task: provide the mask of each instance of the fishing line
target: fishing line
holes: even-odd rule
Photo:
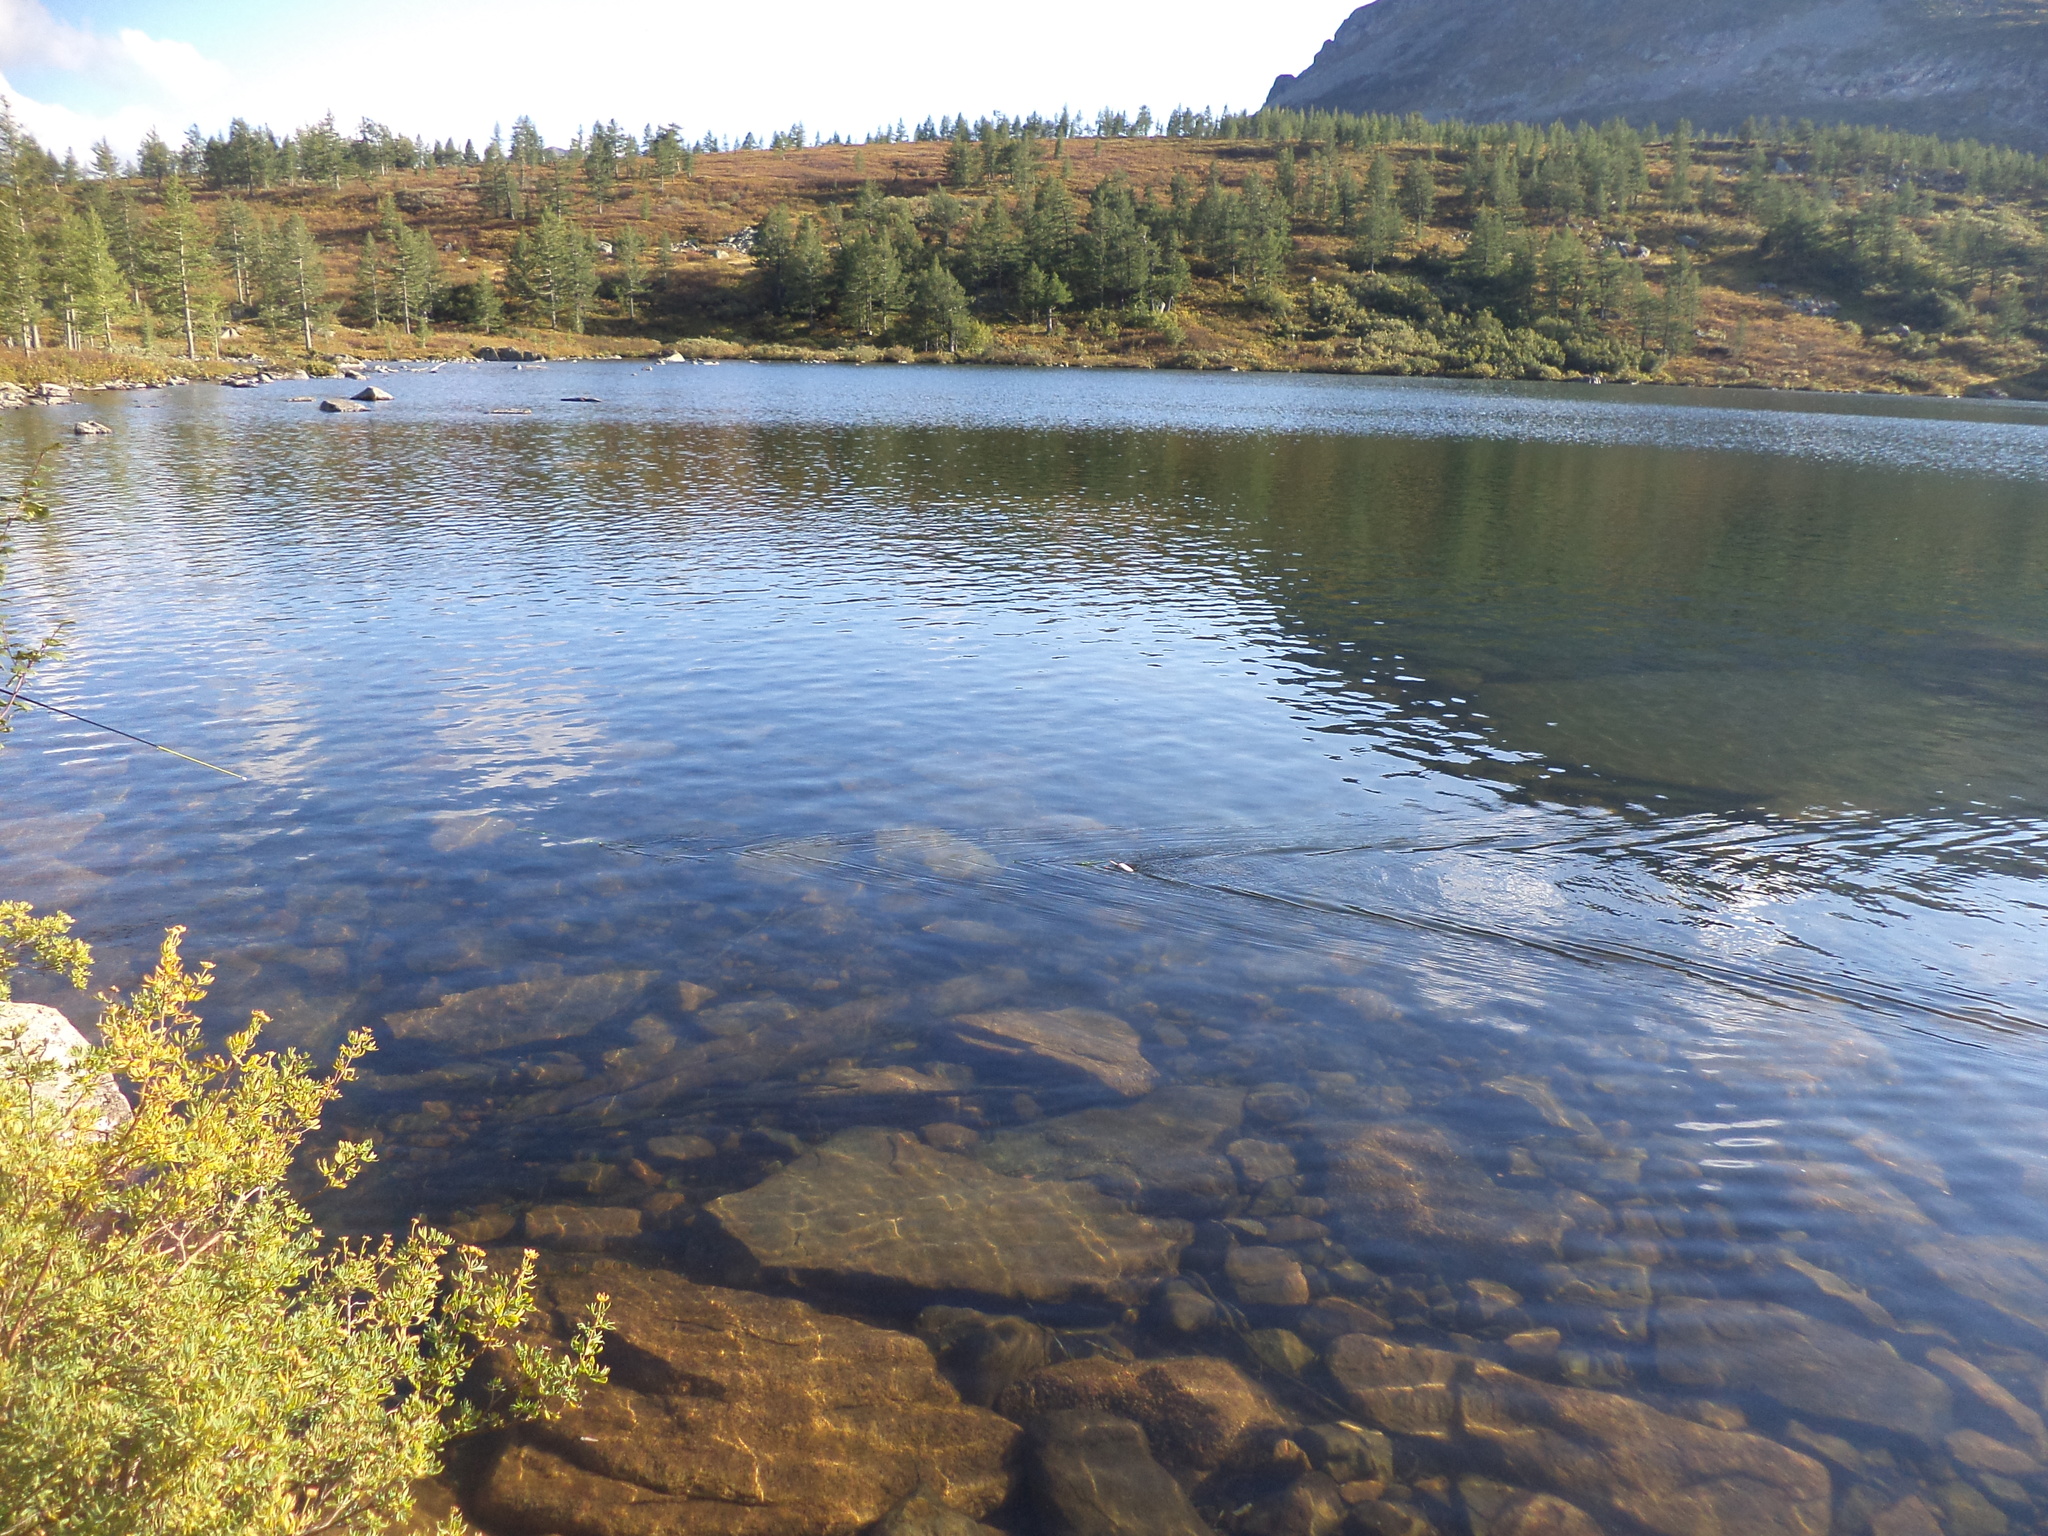
[[[247,781],[247,776],[134,734],[23,694],[16,693],[9,696],[22,702],[111,733],[132,741],[239,780]]]

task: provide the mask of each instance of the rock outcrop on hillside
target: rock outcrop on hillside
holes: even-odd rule
[[[1703,128],[1733,128],[1750,116],[1855,122],[2048,150],[2048,0],[1698,0],[1377,0],[1352,12],[1305,72],[1276,80],[1267,105],[1451,117],[1474,121],[1601,121],[1614,117],[1668,125],[1686,117]]]

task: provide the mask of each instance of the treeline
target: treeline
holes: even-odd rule
[[[1861,128],[1751,121],[1729,136],[1606,125],[1483,125],[1343,114],[1169,112],[947,116],[875,130],[866,143],[925,147],[892,159],[892,184],[796,176],[811,191],[778,208],[750,200],[750,145],[601,120],[552,146],[526,116],[484,142],[414,139],[369,121],[344,136],[328,117],[283,137],[238,119],[221,135],[145,140],[131,163],[98,144],[87,171],[0,118],[0,329],[15,346],[115,346],[124,329],[196,356],[246,324],[306,352],[337,322],[419,336],[438,323],[489,333],[508,323],[577,331],[594,322],[686,334],[711,312],[762,333],[978,351],[1002,325],[1055,333],[1081,322],[1098,341],[1145,330],[1177,346],[1190,306],[1283,344],[1317,343],[1393,371],[1633,372],[1695,348],[1704,282],[1725,265],[1834,294],[1867,327],[2008,341],[2048,339],[2048,243],[2041,226],[2044,162],[2016,152]],[[755,261],[685,273],[675,258],[699,245],[670,189],[705,175],[704,156],[718,156],[721,208],[746,203],[750,225],[725,244]],[[783,157],[819,143],[795,123],[759,147]],[[302,187],[283,215],[268,191]]]

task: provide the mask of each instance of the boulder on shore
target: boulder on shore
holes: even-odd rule
[[[905,1133],[865,1127],[842,1133],[805,1154],[758,1186],[721,1197],[704,1207],[703,1217],[764,1271],[797,1282],[933,1296],[979,1297],[1011,1302],[1099,1301],[1133,1305],[1176,1268],[1180,1251],[1193,1235],[1186,1222],[1142,1218],[1083,1183],[1030,1181],[993,1172],[971,1157],[936,1149]]]
[[[0,1004],[0,1052],[17,1059],[56,1063],[58,1069],[34,1091],[36,1099],[67,1109],[75,1107],[82,1119],[89,1119],[95,1133],[102,1136],[129,1121],[132,1107],[110,1073],[82,1080],[72,1064],[92,1047],[83,1034],[57,1009],[45,1005],[9,1002]]]
[[[599,1292],[610,1295],[609,1383],[586,1390],[581,1405],[552,1423],[527,1423],[500,1436],[475,1476],[465,1512],[486,1528],[513,1536],[854,1536],[914,1497],[972,1519],[988,1512],[1008,1495],[1005,1462],[1019,1431],[993,1412],[965,1405],[937,1372],[930,1350],[914,1337],[816,1311],[800,1302],[691,1283],[675,1274],[596,1260],[546,1273],[537,1289],[540,1313],[566,1332],[585,1317]]]

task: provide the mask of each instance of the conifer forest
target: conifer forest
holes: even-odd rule
[[[525,116],[483,142],[415,139],[368,120],[346,133],[329,118],[284,135],[237,120],[223,136],[148,137],[129,161],[106,144],[59,159],[9,121],[0,134],[0,363],[24,377],[200,373],[255,360],[444,354],[507,338],[556,355],[661,348],[768,357],[869,357],[1553,379],[1571,377],[1953,394],[2048,393],[2048,161],[2009,149],[1866,128],[1754,120],[1724,129],[1467,123],[1277,110],[1222,115],[1179,108],[1168,114],[947,117],[821,142],[801,126],[736,142],[604,120],[553,146]]]

